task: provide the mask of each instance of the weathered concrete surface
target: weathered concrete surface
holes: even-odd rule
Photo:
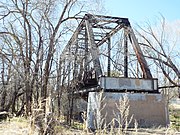
[[[111,90],[111,89],[120,91],[123,90],[136,90],[153,91],[155,90],[156,92],[158,89],[158,80],[156,79],[147,79],[131,78],[126,78],[120,77],[122,78],[116,77],[101,77],[99,81],[99,83],[100,87],[106,90],[107,89]]]
[[[128,122],[130,118],[133,114],[133,119],[136,119],[138,123],[138,127],[146,127],[163,126],[167,126],[169,123],[168,110],[164,99],[162,95],[161,94],[157,94],[137,93],[115,93],[105,92],[102,94],[99,92],[90,92],[89,95],[88,99],[87,116],[87,128],[95,129],[101,127],[105,122],[107,126],[110,122],[111,123],[112,119],[115,118],[119,117],[121,113],[118,109],[123,107],[122,102],[123,100],[124,102],[124,97],[127,97],[129,102],[130,103],[124,107],[127,109],[129,104],[129,108]],[[131,124],[128,126],[133,127],[134,125],[134,120],[132,120]],[[118,124],[115,125],[118,126]],[[121,106],[120,104],[121,101]]]

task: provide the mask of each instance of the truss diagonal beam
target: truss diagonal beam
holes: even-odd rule
[[[91,54],[93,61],[94,66],[96,73],[97,77],[98,76],[102,75],[101,64],[100,66],[99,55],[98,48],[95,42],[93,33],[92,26],[89,22],[88,20],[85,20],[86,27],[88,38],[89,43],[90,47]]]
[[[139,63],[143,73],[143,78],[153,78],[147,63],[146,59],[145,59],[142,51],[137,40],[133,31],[131,27],[128,27],[127,29],[129,34],[130,42],[131,40],[132,44],[134,50]]]

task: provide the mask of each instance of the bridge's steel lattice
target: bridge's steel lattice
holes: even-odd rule
[[[88,91],[95,91],[99,90],[98,85],[99,77],[105,75],[102,71],[100,60],[99,48],[105,44],[108,45],[108,51],[107,72],[107,76],[110,76],[110,70],[111,72],[110,65],[111,56],[110,45],[110,41],[111,37],[119,31],[122,30],[124,34],[124,58],[124,77],[128,77],[128,57],[127,53],[128,41],[131,42],[134,51],[141,68],[143,74],[143,78],[152,79],[152,76],[149,68],[141,50],[129,21],[127,18],[121,18],[117,17],[105,16],[86,14],[78,26],[62,53],[60,58],[61,60],[61,71],[63,78],[67,78],[66,84],[68,85],[70,92],[75,92],[77,93],[81,91],[87,92]],[[63,83],[65,82],[60,81]]]

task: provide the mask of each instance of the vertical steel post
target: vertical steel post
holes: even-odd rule
[[[128,75],[128,41],[126,32],[124,32],[124,77],[126,77],[127,79]]]
[[[89,69],[89,65],[87,65],[88,61],[88,39],[87,30],[85,28],[85,59],[84,63],[85,71],[88,71]]]
[[[178,89],[179,97],[180,99],[180,77],[178,77],[178,86],[179,84]]]
[[[110,77],[111,71],[110,72],[111,68],[110,69],[111,66],[111,60],[110,62],[111,54],[111,40],[109,36],[108,41],[108,61],[107,72],[107,76]]]
[[[79,49],[78,40],[78,34],[75,40],[75,49],[74,52],[75,50],[74,55],[73,67],[74,65],[73,70],[73,79],[78,79],[77,78],[78,72],[78,61],[77,63],[78,59],[78,55],[77,57],[78,53],[78,47]],[[76,81],[77,80],[75,80],[75,81]]]

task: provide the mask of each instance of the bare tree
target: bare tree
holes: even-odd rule
[[[20,0],[4,0],[0,2],[0,22],[2,27],[0,29],[0,40],[1,44],[0,48],[1,66],[1,73],[2,71],[1,82],[3,83],[1,91],[2,108],[7,108],[11,106],[12,112],[18,114],[23,113],[24,108],[26,116],[30,115],[32,112],[32,107],[40,107],[44,109],[44,113],[46,110],[45,106],[46,104],[46,100],[50,93],[48,89],[51,84],[51,78],[57,80],[56,89],[58,92],[58,103],[60,107],[60,99],[62,94],[60,82],[63,83],[66,77],[62,78],[61,66],[59,66],[62,62],[55,53],[60,51],[58,50],[63,47],[63,41],[65,37],[68,37],[67,33],[72,32],[71,26],[66,24],[70,24],[71,20],[78,20],[75,22],[79,23],[78,19],[81,18],[81,12],[84,16],[83,8],[87,11],[88,7],[83,5],[87,2],[75,0],[28,0],[24,1]],[[11,85],[12,85],[10,90],[14,96],[6,107],[7,87],[3,87],[6,85]],[[21,107],[15,107],[15,103],[16,104]],[[95,11],[96,9],[91,8],[92,11]],[[57,73],[53,72],[56,69]],[[55,64],[57,64],[57,69],[55,65]]]
[[[180,43],[178,37],[179,37],[177,32],[176,32],[171,29],[171,31],[168,31],[169,26],[168,25],[165,21],[165,20],[162,16],[161,20],[161,24],[156,27],[151,25],[150,23],[147,23],[147,27],[146,28],[138,27],[141,29],[137,30],[137,32],[140,37],[140,41],[139,41],[141,45],[144,49],[146,56],[149,60],[149,61],[153,61],[154,64],[160,69],[163,75],[167,78],[170,83],[170,85],[164,86],[161,88],[165,88],[176,87],[180,88],[179,80],[180,78],[180,71],[178,67],[180,66],[179,60],[179,49],[180,49],[178,45]],[[173,26],[174,30],[175,29],[177,28]],[[179,92],[179,97],[180,95],[180,90]],[[156,71],[155,75],[157,73]]]

